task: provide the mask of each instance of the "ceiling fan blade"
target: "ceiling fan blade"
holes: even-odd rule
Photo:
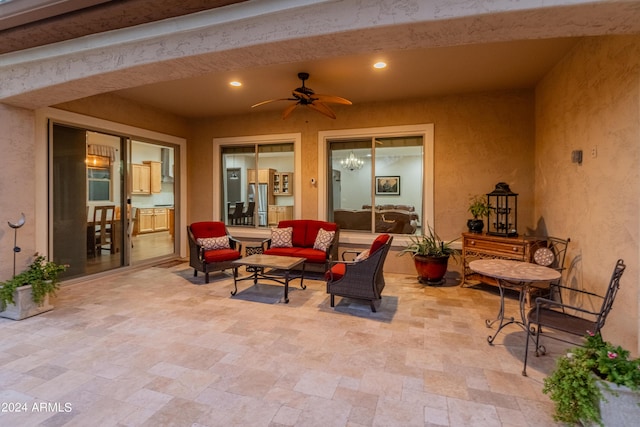
[[[326,105],[320,102],[316,102],[308,104],[307,105],[308,107],[324,115],[333,119],[337,118],[336,117],[335,113]]]
[[[251,108],[257,107],[263,105],[273,102],[280,101],[289,101],[293,100],[295,101],[297,99],[287,98],[282,98],[278,99],[273,99],[260,102],[251,106]]]
[[[282,114],[282,118],[283,120],[287,118],[293,111],[296,107],[297,107],[298,103],[295,103],[285,109]]]
[[[352,102],[344,98],[336,96],[330,95],[325,95],[315,94],[313,97],[319,101],[325,103],[331,103],[348,105],[352,105]]]

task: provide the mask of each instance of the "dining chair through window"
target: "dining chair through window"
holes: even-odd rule
[[[255,201],[252,201],[248,203],[247,209],[243,214],[243,224],[250,225],[254,225]]]
[[[115,218],[115,205],[108,205],[106,206],[95,206],[94,209],[93,222],[95,237],[95,254],[100,255],[102,250],[106,249],[113,253],[114,248],[113,245],[113,222]]]
[[[235,202],[235,207],[229,221],[231,225],[238,225],[242,224],[243,216],[244,202],[240,201],[236,201],[238,202]]]

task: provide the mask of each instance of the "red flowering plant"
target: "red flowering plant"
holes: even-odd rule
[[[596,381],[603,381],[607,388],[608,382],[635,390],[640,390],[640,359],[632,359],[628,351],[603,340],[600,334],[587,331],[584,347],[571,348],[568,353],[558,359],[555,370],[544,381],[543,393],[548,394],[555,405],[554,419],[561,422],[574,423],[591,421],[602,425],[599,410],[599,400],[603,398],[600,388],[596,385]]]

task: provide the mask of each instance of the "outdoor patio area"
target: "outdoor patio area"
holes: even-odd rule
[[[202,273],[195,277],[187,263],[170,263],[62,288],[58,293],[53,311],[21,321],[0,319],[0,426],[319,426],[552,426],[553,403],[542,392],[542,383],[567,345],[550,339],[545,342],[549,354],[538,358],[530,354],[527,378],[521,375],[526,332],[514,324],[503,329],[492,347],[486,337],[493,331],[485,326],[485,320],[495,318],[500,298],[495,288],[467,288],[450,279],[443,287],[426,287],[413,276],[385,274],[387,284],[377,313],[371,313],[368,302],[336,298],[336,307],[331,309],[324,281],[305,279],[306,290],[299,289],[299,279],[291,282],[288,305],[282,302],[282,286],[259,285],[243,282],[232,298],[233,280],[229,272],[211,274],[211,282],[205,286]],[[507,298],[507,313],[517,313],[517,298]]]

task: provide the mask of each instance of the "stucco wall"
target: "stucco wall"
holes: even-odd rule
[[[203,120],[194,123],[194,138],[189,142],[190,187],[191,195],[189,205],[190,221],[207,219],[212,211],[213,198],[219,189],[214,186],[209,170],[213,152],[212,139],[218,137],[302,132],[302,167],[295,173],[302,173],[302,217],[315,219],[318,215],[318,189],[310,184],[310,178],[324,175],[318,168],[318,131],[404,125],[420,123],[435,123],[435,225],[443,238],[453,238],[466,230],[468,199],[470,195],[490,192],[498,181],[506,181],[519,195],[519,227],[522,233],[534,223],[533,206],[534,109],[532,91],[514,91],[438,97],[426,99],[356,105],[336,109],[337,119],[331,120],[310,110],[298,109],[286,120],[282,120],[279,113],[253,113],[245,115]]]
[[[625,347],[638,350],[638,240],[639,224],[638,207],[640,137],[640,36],[613,36],[582,41],[538,86],[536,92],[535,214],[538,219],[543,217],[550,235],[571,238],[567,263],[567,283],[574,287],[603,292],[607,285],[616,259],[623,258],[628,266],[621,282],[621,288],[604,331],[605,339],[619,343]],[[583,149],[583,164],[570,163],[571,150]],[[590,151],[597,146],[597,157],[593,158]]]
[[[2,166],[0,172],[0,281],[11,277],[13,273],[13,262],[14,230],[7,225],[8,221],[15,222],[19,219],[21,213],[25,213],[26,221],[24,226],[18,230],[17,245],[23,250],[16,255],[16,271],[20,272],[30,262],[35,251],[35,234],[36,230],[35,215],[35,174],[46,174],[46,168],[40,167],[36,168],[36,161],[34,153],[35,136],[34,131],[34,115],[33,111],[15,108],[0,103],[0,147],[2,147]]]

